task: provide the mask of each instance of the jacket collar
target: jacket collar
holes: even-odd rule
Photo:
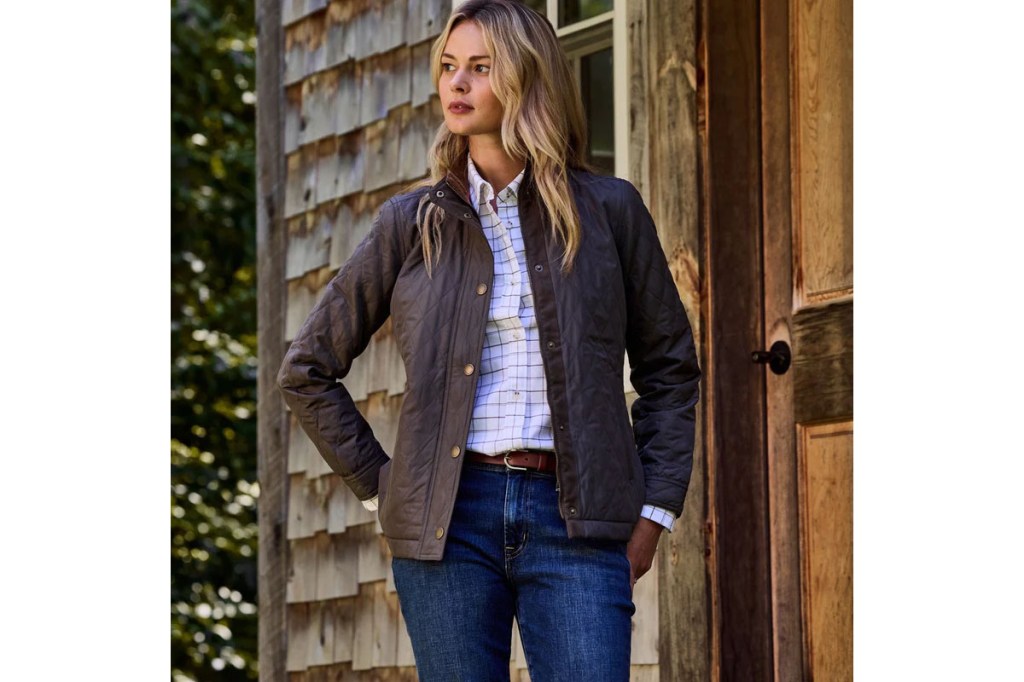
[[[448,203],[445,199],[453,199],[452,194],[461,199],[467,206],[471,206],[471,202],[467,177],[467,167],[466,156],[461,156],[453,167],[449,169],[444,178],[430,187],[429,194],[430,200],[441,205]]]
[[[469,188],[468,175],[468,153],[459,158],[456,162],[448,171],[444,178],[430,187],[429,194],[430,200],[443,206],[449,200],[453,200],[452,194],[459,198],[468,207],[472,207]],[[528,160],[518,192],[520,203],[529,198],[532,193],[532,182],[531,165]]]

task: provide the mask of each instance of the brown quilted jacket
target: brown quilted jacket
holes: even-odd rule
[[[379,494],[379,521],[395,556],[432,560],[442,558],[458,485],[477,381],[493,274],[493,256],[469,199],[464,167],[435,185],[392,197],[382,207],[370,233],[330,283],[288,349],[277,379],[285,399],[324,458],[362,501]],[[535,303],[555,439],[560,510],[569,536],[628,540],[645,502],[680,514],[691,472],[699,372],[691,330],[650,215],[633,185],[620,179],[571,170],[570,177],[583,227],[582,243],[572,271],[564,276],[559,267],[561,249],[548,227],[528,170],[519,194],[521,222]],[[386,454],[340,380],[389,315],[408,379],[394,452]],[[427,278],[414,214],[422,194],[444,210],[440,260]],[[622,383],[623,353],[628,352],[631,381],[637,393],[630,424]]]

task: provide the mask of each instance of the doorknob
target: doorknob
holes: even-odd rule
[[[791,363],[791,353],[789,345],[784,341],[775,341],[769,351],[752,351],[752,362],[760,364],[768,364],[770,369],[776,374],[781,375],[787,371]]]

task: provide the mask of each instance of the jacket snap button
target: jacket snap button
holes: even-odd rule
[[[468,376],[468,375],[472,375],[475,369],[473,364],[469,364],[465,365],[464,369],[464,373]]]
[[[479,283],[476,288],[476,291],[478,295],[483,295],[487,290],[487,285],[484,283]]]
[[[577,512],[577,511],[575,507],[569,507],[569,513],[571,516],[575,516]]]
[[[441,539],[444,533],[444,528],[442,527],[438,527],[435,532],[435,536],[437,539]]]
[[[535,270],[539,272],[543,271],[543,266],[542,264],[538,264],[535,266]]]
[[[465,212],[463,217],[468,220],[471,216],[472,215],[468,212]]]
[[[439,198],[443,198],[444,196],[444,192],[439,190],[437,191],[436,192],[436,196]]]
[[[461,447],[457,445],[452,447],[451,452],[451,457],[455,458],[459,456],[461,452]]]
[[[547,342],[547,347],[550,349],[554,348],[555,345],[554,342],[550,341]]]

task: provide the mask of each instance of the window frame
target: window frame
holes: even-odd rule
[[[626,17],[628,0],[614,0],[613,9],[590,18],[559,28],[559,0],[546,0],[546,14],[572,64],[577,84],[580,85],[580,57],[610,47],[612,51],[613,128],[614,132],[615,176],[629,179],[629,109],[627,76],[629,61]]]

